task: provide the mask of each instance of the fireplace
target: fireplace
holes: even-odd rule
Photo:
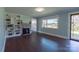
[[[22,30],[22,34],[25,35],[26,34],[30,34],[30,29],[28,28],[23,28]]]

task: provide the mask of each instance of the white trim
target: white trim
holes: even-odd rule
[[[40,31],[37,32],[42,33],[52,36],[55,36],[61,38],[68,39],[66,37],[54,34],[44,32]]]
[[[16,34],[9,36],[10,35],[6,35],[6,38],[14,37],[19,36],[21,36],[21,34]]]
[[[72,12],[68,13],[68,37],[66,38],[70,39],[70,15],[72,14],[79,13],[79,11],[75,12]]]

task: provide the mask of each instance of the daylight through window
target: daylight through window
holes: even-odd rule
[[[52,28],[57,29],[58,27],[58,18],[54,18],[52,19],[44,19],[42,22],[42,27],[45,28]]]

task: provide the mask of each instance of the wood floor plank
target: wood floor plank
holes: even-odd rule
[[[5,47],[5,52],[66,52],[79,51],[79,42],[74,41],[60,38],[53,36],[51,36],[39,33],[32,33],[31,35],[19,36],[20,37],[7,38],[6,44]]]

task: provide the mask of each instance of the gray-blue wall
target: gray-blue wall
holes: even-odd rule
[[[61,36],[65,38],[68,38],[68,33],[69,35],[68,29],[70,29],[69,26],[70,22],[69,24],[69,16],[68,18],[69,13],[78,12],[79,12],[79,8],[75,8],[75,9],[65,11],[67,10],[65,10],[54,14],[44,17],[38,18],[37,24],[39,25],[37,25],[38,29],[37,27],[38,31],[45,32],[51,34],[53,34]],[[54,29],[42,28],[42,19],[52,18],[52,16],[56,16],[56,14],[59,18],[58,24],[59,22],[58,26],[60,27],[58,29]]]
[[[4,8],[0,7],[0,52],[4,51],[5,38],[5,32],[4,19],[5,18],[4,15],[5,13]]]

